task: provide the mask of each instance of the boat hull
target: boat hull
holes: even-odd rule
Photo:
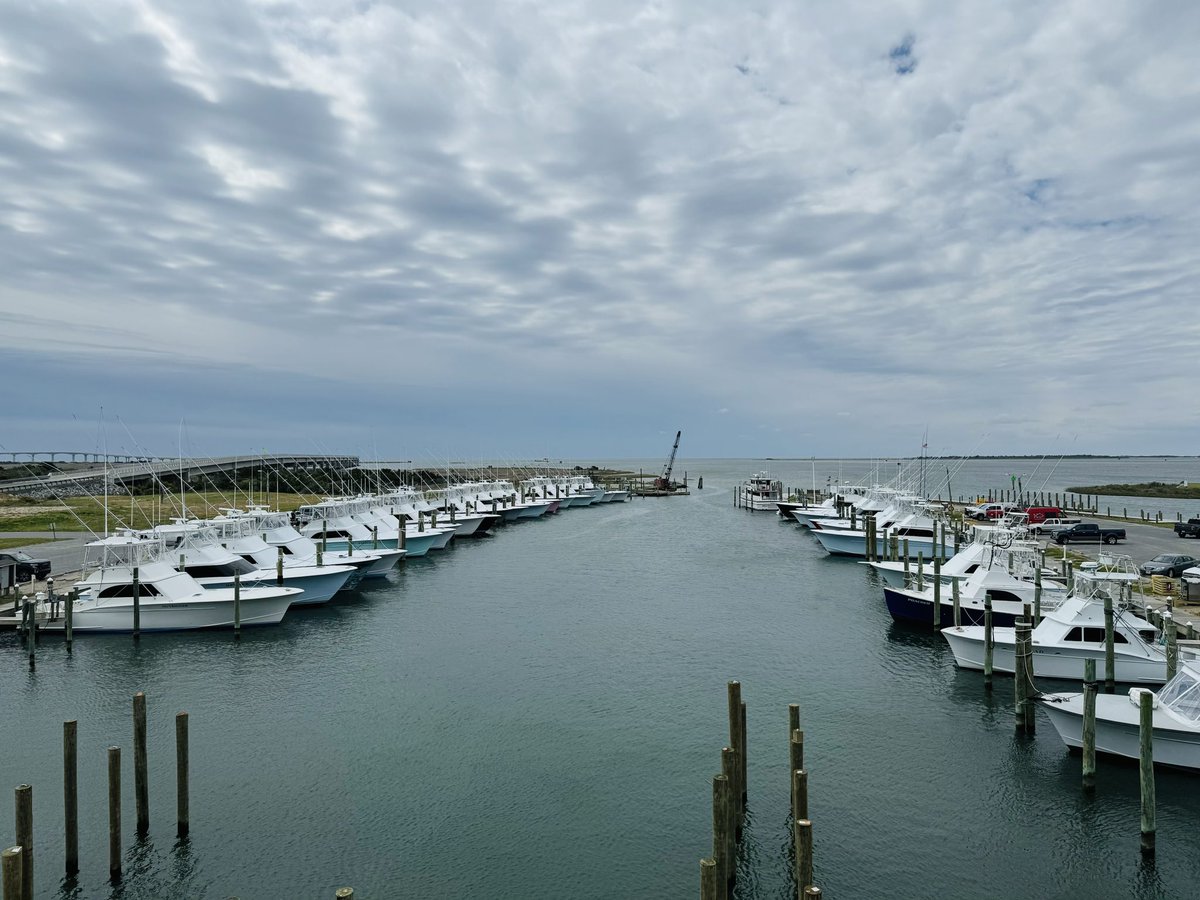
[[[933,618],[933,601],[929,597],[900,589],[884,588],[885,601],[889,612],[894,620],[901,622],[911,622],[931,626]],[[1013,627],[1022,610],[1006,608],[1016,604],[1000,603],[993,609],[993,627]],[[972,602],[960,603],[960,622],[965,625],[984,625],[984,608]],[[940,629],[954,627],[953,602],[943,598],[941,604]]]
[[[327,566],[328,571],[323,571],[314,566],[311,570],[301,574],[285,568],[282,587],[297,588],[300,592],[292,597],[291,606],[319,605],[328,602],[337,592],[341,590],[356,572],[351,566]],[[229,590],[235,585],[232,577],[203,577],[196,580],[207,589],[216,589]],[[253,583],[257,585],[273,584],[270,578]],[[248,584],[243,580],[243,587]]]
[[[862,558],[866,556],[867,536],[863,529],[835,529],[815,529],[811,532],[826,551],[833,555],[848,556]],[[919,557],[928,560],[933,559],[935,554],[941,552],[940,547],[936,547],[932,538],[903,538],[898,545],[898,552],[902,560],[904,543],[906,540],[909,560],[915,560]],[[875,555],[881,558],[889,551],[882,536],[875,539]]]
[[[1044,647],[1035,644],[1033,650],[1034,677],[1079,681],[1083,681],[1086,658],[1095,660],[1099,672],[1104,672],[1104,648],[1082,646],[1078,648]],[[984,636],[982,627],[946,628],[943,633],[960,667],[983,671]],[[1114,660],[1116,681],[1132,684],[1161,685],[1167,680],[1166,660],[1123,656],[1117,653]],[[1006,627],[993,629],[993,671],[1010,674],[1015,671],[1015,631]]]
[[[1133,760],[1140,759],[1140,737],[1138,711],[1126,695],[1111,695],[1099,694],[1096,698],[1096,751]],[[1153,710],[1152,728],[1154,764],[1200,771],[1200,730],[1182,728],[1160,707]],[[1082,723],[1083,703],[1081,694],[1050,694],[1040,699],[1039,704],[1066,745],[1073,749],[1082,749]]]
[[[232,628],[234,624],[234,602],[227,597],[197,598],[166,603],[139,603],[139,625],[141,632],[162,632]],[[72,628],[75,633],[127,633],[133,631],[133,604],[89,606],[89,601],[84,599],[77,602],[72,614]],[[281,596],[275,589],[242,589],[240,601],[240,626],[248,627],[278,624],[285,615],[294,595],[290,593]],[[66,627],[60,619],[46,624],[43,629],[57,631]]]

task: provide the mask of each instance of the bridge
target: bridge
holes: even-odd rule
[[[124,457],[101,454],[87,454],[99,458],[100,465],[83,466],[69,471],[58,471],[45,476],[6,480],[0,480],[0,492],[19,492],[26,489],[50,487],[107,478],[110,483],[163,476],[182,476],[186,479],[220,473],[237,475],[237,471],[265,467],[288,470],[349,469],[359,466],[359,458],[355,456],[298,454],[282,454],[183,459],[158,457]],[[71,451],[40,451],[44,454],[54,452],[64,456]],[[122,465],[111,465],[121,461]]]
[[[53,462],[92,463],[115,462],[155,462],[167,459],[167,457],[121,454],[108,454],[89,451],[41,450],[39,451],[0,451],[0,461],[6,460],[12,463],[42,461]]]

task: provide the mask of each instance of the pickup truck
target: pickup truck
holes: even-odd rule
[[[1086,542],[1113,544],[1126,539],[1126,530],[1122,528],[1109,528],[1101,529],[1096,523],[1080,523],[1060,530],[1055,533],[1053,540],[1059,545],[1075,542],[1081,543]]]
[[[50,575],[52,563],[48,560],[35,558],[20,550],[13,550],[5,553],[0,553],[0,559],[6,562],[15,563],[15,579],[18,584],[41,580]]]
[[[1181,538],[1200,538],[1200,518],[1190,518],[1186,522],[1176,523],[1174,526],[1174,532]]]
[[[1030,531],[1039,534],[1053,534],[1062,529],[1081,523],[1081,519],[1076,517],[1057,517],[1053,518],[1047,518],[1038,523],[1034,524],[1028,526]]]

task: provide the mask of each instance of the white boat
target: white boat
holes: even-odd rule
[[[176,571],[166,560],[162,540],[124,534],[87,544],[85,560],[86,577],[75,585],[80,595],[73,605],[72,625],[75,632],[131,632],[134,627],[134,571],[137,575],[139,626],[145,632],[227,628],[235,625],[235,592],[240,625],[247,627],[280,623],[300,589],[274,586],[206,589],[188,574]],[[43,622],[45,630],[62,630],[66,623],[62,617]],[[41,600],[40,614],[48,611],[49,603]]]
[[[1126,683],[1160,685],[1167,679],[1166,651],[1157,644],[1159,633],[1155,627],[1135,613],[1132,604],[1126,601],[1125,586],[1138,582],[1138,575],[1131,562],[1116,569],[1085,568],[1076,573],[1074,593],[1049,613],[1032,631],[1034,677],[1082,680],[1086,659],[1096,660],[1099,672],[1104,672],[1105,646],[1104,602],[1106,597],[1113,601],[1114,615],[1113,627],[1115,680]],[[983,670],[985,632],[982,626],[963,626],[943,629],[942,633],[949,644],[959,667]],[[1010,674],[1015,671],[1015,629],[1010,627],[993,628],[993,670]]]
[[[258,534],[247,533],[253,523],[247,520],[225,517],[217,522],[181,521],[155,527],[149,534],[162,538],[170,560],[206,588],[230,588],[237,577],[242,585],[272,584],[300,589],[292,602],[296,605],[315,605],[327,602],[343,587],[356,571],[351,566],[301,566],[283,556],[282,573],[277,567],[279,551],[268,546]],[[221,538],[240,547],[235,553]]]
[[[1028,540],[1002,529],[976,529],[974,539],[943,563],[940,568],[943,584],[949,588],[954,580],[962,581],[983,565],[1004,564],[1009,552],[1014,553],[1014,560],[1008,563],[1014,575],[1030,581],[1035,577],[1036,554],[1041,545],[1036,541]],[[860,565],[870,566],[888,587],[904,587],[906,575],[915,580],[919,577],[917,560],[903,561],[875,561],[860,561]],[[920,579],[931,584],[934,576],[934,567],[932,558],[926,558],[921,562]],[[1047,570],[1042,574],[1052,580],[1055,576],[1055,572]]]
[[[765,511],[778,512],[778,503],[783,500],[782,491],[782,483],[772,479],[768,472],[757,472],[738,487],[738,506],[755,511]]]
[[[1152,722],[1152,749],[1154,763],[1192,770],[1200,770],[1200,672],[1181,662],[1178,674],[1156,694],[1145,688],[1133,687],[1125,694],[1098,693],[1095,699],[1095,745],[1098,752],[1133,759],[1140,759],[1140,699],[1143,692],[1151,693],[1153,699]],[[1082,749],[1083,693],[1051,693],[1036,698],[1068,748]]]
[[[380,538],[377,527],[375,531],[353,517],[361,509],[346,498],[328,498],[318,503],[301,506],[295,511],[300,533],[313,540],[325,550],[341,550],[353,555],[355,551],[380,556],[380,563],[368,570],[367,577],[379,577],[394,568],[401,558],[422,556],[442,538],[442,532],[435,529],[429,530],[412,526],[406,528],[406,537],[412,539],[402,550],[398,547],[398,525],[396,536]]]
[[[843,505],[848,505],[863,498],[867,492],[866,488],[854,485],[827,486],[828,496],[819,503],[803,501],[793,501],[781,500],[776,504],[779,516],[808,528],[812,518],[839,518],[839,500]]]
[[[919,557],[930,559],[941,554],[944,541],[948,554],[952,548],[952,541],[945,541],[950,526],[945,520],[940,506],[912,501],[906,513],[887,511],[876,514],[875,555],[883,556],[888,547],[891,537],[895,535],[899,554],[906,546],[909,560]],[[864,520],[857,520],[858,528],[844,527],[848,520],[835,520],[812,528],[810,532],[826,551],[833,555],[866,557],[867,533]]]
[[[1010,627],[1022,615],[1024,604],[1034,605],[1036,589],[1035,583],[1020,576],[1037,560],[1034,551],[995,548],[991,561],[986,558],[965,580],[959,581],[960,623],[983,626],[986,596],[992,594],[993,627]],[[933,617],[934,589],[931,582],[926,582],[923,589],[916,587],[883,587],[885,602],[893,619],[931,625]],[[1041,607],[1044,614],[1058,607],[1067,597],[1065,585],[1049,579],[1042,579]],[[953,588],[944,586],[940,588],[940,628],[953,627]]]

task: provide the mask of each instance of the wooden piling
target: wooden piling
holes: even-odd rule
[[[1082,778],[1084,789],[1094,789],[1096,768],[1096,697],[1097,691],[1095,658],[1085,659],[1083,694],[1084,699],[1082,733]]]
[[[984,678],[985,690],[989,692],[992,690],[993,667],[993,643],[992,600],[991,591],[985,591],[984,614],[985,639],[984,644]]]
[[[78,778],[77,755],[77,722],[73,720],[63,722],[64,819],[65,874],[69,878],[78,873]]]
[[[241,591],[240,574],[235,574],[234,579],[234,628],[235,638],[240,638],[241,624]]]
[[[924,560],[923,551],[918,551],[917,558],[916,575],[917,591],[923,591],[925,587],[925,582],[923,568]]]
[[[726,775],[720,774],[713,777],[713,807],[712,811],[713,845],[712,857],[717,864],[717,873],[722,889],[720,896],[724,898],[724,887],[731,879],[730,871],[733,863],[730,853],[733,841],[729,831],[731,824],[729,805],[732,801],[729,779]]]
[[[276,582],[277,586],[283,586],[284,582],[284,548],[280,545],[277,549],[277,556],[275,568],[276,570]]]
[[[74,602],[78,592],[74,589],[66,594],[65,603],[65,612],[64,631],[65,645],[68,653],[72,653],[73,643],[73,612]]]
[[[747,708],[745,702],[740,701],[740,729],[741,747],[739,755],[741,796],[740,801],[741,813],[744,817],[748,791],[748,769],[747,764],[748,760],[747,745]]]
[[[1153,694],[1147,690],[1143,690],[1140,696],[1139,722],[1140,754],[1139,766],[1141,805],[1141,851],[1146,854],[1154,854],[1156,836],[1155,783],[1153,765]]]
[[[804,897],[804,889],[812,884],[812,865],[812,821],[805,819],[798,819],[794,821],[795,843],[795,877],[798,897]]]
[[[1034,599],[1033,624],[1035,628],[1042,621],[1041,608],[1042,590],[1042,574],[1040,565],[1035,567],[1034,588]]]
[[[1174,678],[1178,668],[1178,653],[1176,624],[1169,609],[1163,616],[1163,629],[1166,641],[1167,680]]]
[[[113,746],[107,749],[108,771],[109,856],[109,871],[111,879],[119,879],[121,874],[121,789],[120,748]]]
[[[1020,733],[1025,732],[1025,714],[1026,710],[1024,690],[1025,686],[1022,670],[1024,650],[1024,620],[1016,620],[1014,634],[1014,697],[1016,730]]]
[[[822,889],[814,885],[811,885],[803,889],[803,897],[806,900],[818,900],[822,895]]]
[[[792,772],[793,814],[793,819],[808,819],[808,773],[804,768]]]
[[[1114,615],[1112,597],[1106,594],[1104,598],[1105,646],[1105,693],[1114,693],[1115,681]]]
[[[133,637],[135,641],[140,640],[140,590],[139,567],[134,566],[132,570],[132,590],[133,612]]]
[[[701,900],[724,900],[725,894],[723,885],[719,883],[719,864],[714,858],[701,858],[700,863],[701,887],[700,894]]]
[[[791,733],[789,745],[790,755],[790,771],[789,780],[793,786],[793,792],[792,807],[796,807],[796,799],[794,795],[795,778],[794,773],[805,768],[804,763],[804,732],[797,728]]]
[[[188,712],[178,712],[176,718],[177,807],[177,833],[179,838],[186,838],[190,830],[189,789],[189,761]]]
[[[951,585],[952,593],[953,615],[953,624],[955,628],[961,627],[960,587],[958,578],[954,578]]]
[[[353,900],[354,894],[354,889],[350,887],[344,887],[336,890],[335,895],[335,900]]]
[[[742,743],[740,732],[741,728],[741,686],[739,681],[728,681],[727,688],[729,739],[729,746],[735,750],[737,763],[731,783],[737,815],[740,821],[742,806],[741,801],[742,793],[742,787],[740,782],[742,767],[741,755]]]
[[[726,826],[724,830],[727,842],[727,855],[728,865],[726,873],[727,883],[732,884],[736,878],[736,845],[738,830],[738,805],[734,794],[738,764],[736,751],[729,747],[723,747],[722,752],[722,772],[727,784],[727,801],[724,806],[726,814]]]
[[[909,543],[907,538],[904,538],[902,548],[905,561],[907,562],[909,558]],[[907,570],[907,564],[906,567]]]
[[[16,844],[21,847],[21,888],[20,897],[24,900],[34,900],[33,820],[32,788],[29,784],[22,784],[15,789],[15,830]]]
[[[941,557],[935,556],[933,562],[933,614],[932,619],[934,633],[941,631]]]
[[[27,647],[29,667],[33,671],[36,667],[36,658],[37,630],[35,604],[33,600],[24,600],[23,605],[26,617],[26,623],[25,638]]]
[[[144,692],[138,691],[133,698],[133,721],[134,725],[133,742],[136,824],[137,835],[144,835],[148,832],[149,823],[148,778],[146,720],[146,700]]]
[[[22,864],[24,848],[18,845],[6,848],[0,854],[0,868],[2,868],[2,900],[22,900]]]

